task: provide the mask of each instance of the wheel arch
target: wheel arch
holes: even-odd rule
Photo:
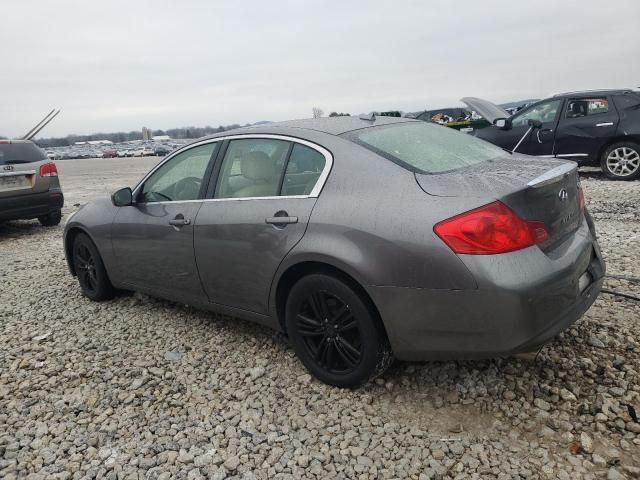
[[[605,142],[598,151],[598,155],[596,160],[599,164],[603,160],[603,156],[606,150],[612,145],[616,143],[625,142],[630,142],[640,144],[640,135],[620,135],[618,134]]]
[[[71,274],[74,276],[76,276],[73,260],[73,246],[75,239],[79,234],[86,234],[97,249],[97,244],[95,240],[89,232],[84,228],[78,225],[73,225],[67,229],[64,235],[64,248],[67,264]],[[100,253],[99,249],[98,251],[99,255]]]
[[[307,260],[298,262],[287,267],[278,278],[276,287],[272,298],[273,312],[282,331],[286,333],[284,312],[289,292],[298,280],[308,275],[316,273],[331,275],[339,279],[355,290],[366,303],[383,334],[388,337],[387,332],[379,311],[373,300],[361,282],[356,279],[355,276],[347,272],[347,269],[337,266],[332,263],[325,260],[315,260]]]

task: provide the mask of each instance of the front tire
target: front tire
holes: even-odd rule
[[[390,346],[376,312],[366,299],[354,290],[350,285],[335,277],[324,274],[311,274],[300,279],[292,288],[287,299],[285,314],[286,329],[296,354],[310,373],[325,383],[340,387],[356,387],[382,374],[391,363],[393,358]]]
[[[605,175],[609,178],[615,180],[632,180],[640,177],[640,146],[633,142],[629,142],[625,141],[612,144],[603,153],[601,160],[601,167]]]
[[[60,209],[58,209],[46,215],[38,217],[38,220],[42,226],[54,226],[58,225],[61,221],[62,217],[62,213]]]
[[[78,279],[83,295],[94,301],[102,301],[111,299],[114,295],[114,291],[99,253],[97,249],[91,240],[86,234],[80,233],[75,238],[73,244],[73,260],[74,270]]]

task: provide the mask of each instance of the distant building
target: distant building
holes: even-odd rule
[[[151,130],[145,127],[143,127],[142,130],[142,139],[146,141],[148,141],[152,139],[153,135]]]
[[[157,136],[153,136],[150,138],[154,141],[158,141],[162,142],[165,141],[170,141],[171,140],[170,136],[166,135],[155,135]]]

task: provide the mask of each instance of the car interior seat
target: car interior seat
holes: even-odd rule
[[[265,153],[260,151],[253,151],[245,154],[241,159],[240,168],[242,177],[246,179],[249,184],[233,192],[233,197],[252,197],[273,196],[278,194],[277,189],[280,175],[276,175],[275,163],[271,157]]]

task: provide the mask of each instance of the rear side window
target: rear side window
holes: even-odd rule
[[[494,159],[505,154],[502,149],[494,145],[469,135],[450,128],[422,122],[411,122],[389,126],[369,128],[348,133],[347,138],[384,157],[399,164],[412,171],[423,173],[437,173],[451,171]]]
[[[603,113],[607,113],[609,110],[609,103],[606,97],[601,98],[592,98],[570,99],[567,104],[567,111],[566,118],[576,118],[598,114]]]
[[[37,146],[29,142],[27,143],[0,143],[0,165],[11,164],[38,162],[43,160],[46,158],[44,154]]]
[[[292,195],[309,195],[317,182],[324,168],[326,160],[324,156],[316,150],[301,144],[296,143],[293,147],[289,161],[285,173],[281,194],[285,196]]]

